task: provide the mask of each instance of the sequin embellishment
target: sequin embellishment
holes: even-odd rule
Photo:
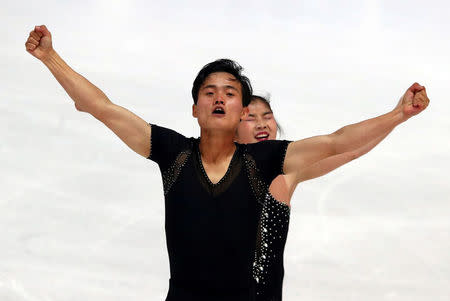
[[[162,175],[164,191],[164,195],[167,195],[173,185],[176,181],[183,167],[192,153],[192,150],[188,149],[188,150],[180,152],[176,158],[173,164],[165,171],[164,171]]]
[[[276,301],[281,300],[281,286],[284,273],[283,262],[283,258],[284,248],[287,237],[290,214],[290,207],[287,205],[276,200],[270,193],[266,193],[258,227],[257,240],[257,247],[255,251],[255,257],[253,265],[253,277],[256,282],[256,288],[257,300],[272,301]]]

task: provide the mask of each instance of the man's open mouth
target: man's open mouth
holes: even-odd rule
[[[224,115],[225,113],[224,109],[221,107],[217,107],[213,110],[212,114]]]

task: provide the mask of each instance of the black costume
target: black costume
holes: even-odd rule
[[[162,174],[165,199],[165,221],[166,237],[170,266],[170,285],[166,301],[207,301],[242,301],[255,300],[256,286],[253,277],[257,240],[258,227],[269,185],[276,176],[282,173],[284,158],[289,141],[270,141],[246,145],[236,144],[236,150],[225,175],[216,185],[211,182],[203,168],[199,148],[199,139],[185,137],[175,131],[151,124],[151,154],[148,158],[158,163]]]
[[[260,216],[257,235],[257,245],[255,255],[255,260],[253,266],[253,277],[256,282],[256,301],[282,301],[282,286],[284,275],[284,267],[283,262],[284,254],[284,250],[288,232],[290,213],[290,207],[274,198],[268,191],[265,198]]]

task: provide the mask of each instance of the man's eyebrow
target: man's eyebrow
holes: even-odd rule
[[[212,84],[209,85],[201,87],[201,89],[213,88],[217,88],[217,86]]]
[[[225,87],[228,89],[232,89],[238,91],[239,93],[239,90],[235,87],[231,85],[226,85]]]
[[[264,113],[263,112],[263,116],[270,114],[274,114],[273,113],[272,111],[268,111]]]
[[[209,85],[207,85],[201,88],[202,89],[214,88],[214,89],[218,88],[217,85],[211,84]],[[231,85],[225,85],[224,87],[227,89],[232,89],[239,92],[239,90],[235,87]]]

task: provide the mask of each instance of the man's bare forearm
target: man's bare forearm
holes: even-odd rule
[[[105,104],[111,103],[105,94],[101,90],[91,83],[85,78],[76,72],[53,50],[42,61],[48,68],[75,103],[77,110],[89,113],[96,117],[101,113]]]
[[[330,135],[332,138],[334,149],[334,153],[337,154],[353,151],[363,148],[364,149],[369,148],[363,153],[366,153],[376,145],[383,139],[398,125],[406,120],[401,108],[397,108],[392,111],[383,115],[373,118],[354,124],[348,125],[342,128]]]
[[[355,157],[356,158],[358,158],[364,155],[370,151],[374,148],[392,132],[390,130],[389,132],[373,140],[354,151]]]
[[[359,149],[379,137],[385,136],[391,132],[395,127],[401,123],[425,110],[429,103],[428,97],[426,93],[425,87],[415,82],[411,87],[408,88],[393,111],[377,117],[344,127],[330,135],[333,142],[335,154],[338,154]]]
[[[339,156],[336,165],[333,159],[326,160],[326,164],[321,163],[320,169],[329,171],[368,152],[389,134],[395,127],[403,121],[403,115],[401,109],[396,108],[392,111],[384,115],[354,124],[348,125],[331,134],[313,137],[293,142],[288,147],[284,167],[285,174],[292,173],[297,173],[296,177],[299,182],[305,179],[304,170],[310,170],[313,165],[327,158],[345,154],[345,156]],[[309,179],[318,173],[315,172],[305,177]],[[328,166],[336,166],[335,167],[328,170]]]
[[[322,176],[328,173],[353,160],[358,158],[367,153],[371,150],[383,140],[390,132],[378,137],[359,148],[358,149],[347,152],[340,153],[335,155],[329,156],[321,160],[317,161],[301,170],[302,171],[298,173],[298,177],[295,183],[301,182]]]
[[[144,157],[148,157],[151,151],[150,139],[151,135],[151,129],[148,123],[138,116],[130,111],[120,106],[113,104],[102,91],[67,65],[64,61],[54,50],[52,46],[52,35],[45,25],[37,26],[30,33],[25,45],[27,51],[32,55],[44,63],[73,100],[74,100],[77,110],[89,113],[102,122],[110,129],[126,144],[133,150]]]

